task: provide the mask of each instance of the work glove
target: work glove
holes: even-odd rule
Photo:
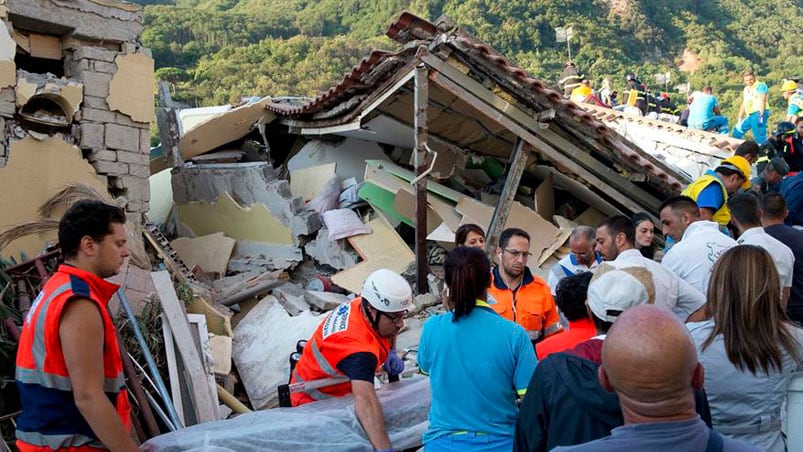
[[[400,375],[404,371],[405,367],[404,362],[397,354],[395,350],[391,349],[387,359],[383,366],[384,370],[390,375]]]

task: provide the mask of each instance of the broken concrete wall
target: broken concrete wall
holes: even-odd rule
[[[59,134],[68,143],[78,145],[97,173],[108,180],[108,191],[115,199],[122,197],[127,211],[132,213],[135,221],[141,221],[141,215],[148,210],[149,192],[148,178],[149,172],[150,124],[153,119],[154,69],[150,51],[140,46],[139,39],[143,26],[142,6],[115,1],[89,0],[6,0],[0,4],[0,42],[0,116],[8,119],[2,125],[12,137],[22,139],[29,134],[42,138]],[[0,168],[7,163],[8,150],[0,153]]]
[[[321,220],[317,213],[305,210],[303,198],[291,195],[288,181],[275,178],[272,165],[265,162],[248,162],[250,163],[196,165],[174,169],[172,179],[174,201],[178,205],[184,205],[193,202],[214,202],[222,193],[227,192],[237,201],[243,205],[264,204],[268,209],[281,223],[290,228],[294,237],[312,234],[321,227]]]

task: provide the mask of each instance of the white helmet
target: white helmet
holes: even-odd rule
[[[365,300],[372,306],[379,311],[384,312],[399,312],[409,310],[412,305],[412,289],[408,282],[399,274],[391,270],[382,268],[375,271],[368,276],[364,283],[361,296]]]

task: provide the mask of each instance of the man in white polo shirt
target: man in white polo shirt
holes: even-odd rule
[[[712,221],[702,220],[698,206],[694,200],[686,196],[678,196],[667,199],[660,207],[660,219],[663,234],[672,238],[676,243],[665,255],[661,264],[703,293],[707,293],[708,284],[713,266],[720,256],[728,249],[736,245],[736,241],[720,231],[718,223]]]
[[[655,304],[671,309],[680,320],[686,322],[700,321],[705,318],[704,307],[706,299],[704,294],[669,270],[658,263],[641,255],[640,251],[635,248],[635,229],[629,218],[622,215],[617,215],[608,218],[599,224],[596,231],[596,249],[608,263],[619,269],[634,266],[647,268],[651,272],[656,292]]]
[[[728,199],[727,204],[731,214],[731,222],[738,234],[737,243],[758,246],[767,250],[775,263],[779,274],[784,307],[789,298],[793,281],[794,255],[790,248],[778,240],[767,234],[761,226],[761,215],[758,198],[753,193],[742,193]]]
[[[595,241],[595,229],[589,226],[580,225],[574,228],[569,239],[570,253],[553,266],[548,277],[547,282],[554,296],[558,284],[563,278],[594,269],[602,262],[601,256],[594,251]]]

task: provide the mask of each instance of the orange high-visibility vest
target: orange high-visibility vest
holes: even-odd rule
[[[373,354],[377,359],[377,367],[374,371],[379,371],[389,355],[390,343],[388,339],[380,337],[364,316],[361,308],[362,298],[360,297],[341,305],[326,316],[306,345],[293,373],[291,382],[302,382],[345,375],[337,369],[338,362],[354,353],[367,352]],[[291,404],[295,406],[331,397],[339,397],[351,393],[351,386],[349,382],[317,389],[311,389],[291,395]]]
[[[124,384],[123,365],[113,324],[107,309],[108,302],[119,286],[108,282],[91,273],[69,265],[61,265],[58,270],[45,284],[34,302],[22,328],[17,357],[15,378],[18,386],[23,411],[17,420],[16,438],[20,451],[78,450],[106,450],[75,405],[70,376],[65,363],[59,336],[59,321],[65,306],[71,299],[87,299],[97,304],[104,326],[103,364],[104,374],[103,389],[116,410],[125,428],[130,431],[130,406]]]
[[[498,268],[494,268],[492,272],[492,281],[488,291],[489,297],[488,301],[492,308],[503,317],[518,323],[524,328],[532,341],[558,333],[562,331],[556,306],[549,287],[542,279],[533,275],[527,267],[521,284],[515,294],[511,288],[507,287],[499,274]]]

